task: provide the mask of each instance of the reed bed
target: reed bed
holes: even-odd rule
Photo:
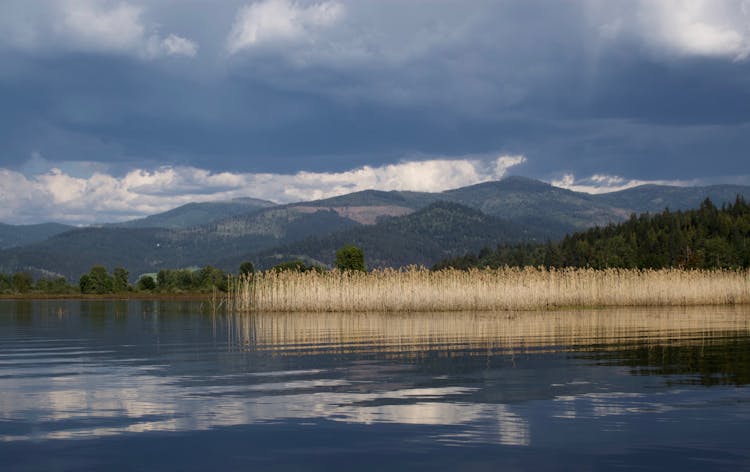
[[[750,303],[750,271],[681,270],[577,269],[509,268],[462,271],[456,270],[429,271],[420,267],[402,270],[384,269],[367,273],[334,271],[305,273],[268,271],[231,281],[227,302],[230,310],[240,312],[424,312],[455,311],[504,311],[554,309],[566,307],[729,305]]]

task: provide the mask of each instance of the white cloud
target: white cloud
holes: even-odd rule
[[[646,46],[660,53],[683,56],[725,57],[735,60],[746,60],[750,54],[750,0],[639,0],[635,2],[628,1],[617,4],[610,2],[589,2],[597,20],[603,20],[600,30],[604,37],[612,38],[625,37],[643,41]]]
[[[336,173],[323,173],[301,172],[288,176],[275,176],[272,180],[277,180],[285,186],[283,194],[277,198],[284,201],[319,199],[351,192],[369,189],[388,190],[405,190],[434,192],[501,178],[505,175],[508,169],[525,161],[524,156],[502,156],[494,160],[472,159],[437,159],[407,162],[376,167],[366,166],[348,171]]]
[[[526,162],[526,157],[522,155],[515,155],[511,156],[502,156],[498,158],[495,162],[495,169],[494,174],[500,176],[505,175],[508,169],[515,166],[522,164]]]
[[[93,47],[105,50],[127,51],[135,47],[143,40],[145,29],[141,20],[142,8],[126,3],[112,4],[108,5],[103,3],[91,0],[68,0],[57,4],[61,14],[60,21],[53,24],[53,31],[59,35],[65,37],[83,47]]]
[[[643,185],[649,184],[679,186],[690,186],[701,185],[701,181],[693,180],[689,181],[683,180],[649,180],[627,179],[619,176],[606,174],[595,174],[591,176],[583,178],[576,178],[574,174],[570,173],[565,173],[560,178],[549,181],[551,185],[575,191],[593,194],[599,194],[623,190]]]
[[[193,57],[197,54],[198,46],[194,41],[172,34],[168,35],[161,43],[164,50],[167,55],[180,55],[188,57]]]
[[[142,5],[125,1],[105,0],[61,0],[49,3],[45,2],[9,0],[0,5],[0,41],[19,49],[30,51],[67,51],[126,54],[146,59],[170,55],[193,57],[197,52],[198,45],[192,40],[173,34],[162,37],[157,27],[145,20],[145,9]]]
[[[318,31],[336,23],[343,17],[344,9],[341,4],[328,1],[313,4],[306,6],[292,0],[264,0],[240,8],[237,14],[227,41],[227,50],[232,53],[268,42],[278,41],[301,40],[313,42]]]
[[[429,191],[434,192],[501,178],[510,168],[526,161],[523,156],[501,156],[494,159],[476,157],[435,159],[405,162],[376,167],[367,166],[342,172],[300,172],[293,174],[212,172],[192,167],[164,167],[153,170],[134,170],[118,178],[98,170],[87,177],[73,176],[59,169],[31,176],[0,168],[0,198],[3,202],[0,212],[0,221],[12,223],[28,223],[52,220],[80,224],[130,219],[167,210],[192,201],[215,201],[248,196],[282,202],[289,202],[319,199],[367,189]]]

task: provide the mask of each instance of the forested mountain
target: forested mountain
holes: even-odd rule
[[[187,230],[173,230],[157,228],[81,228],[60,234],[41,242],[0,252],[0,272],[29,271],[36,275],[61,275],[74,281],[94,265],[102,265],[108,268],[123,267],[128,269],[132,277],[164,268],[176,268],[205,265],[232,258],[251,250],[255,251],[296,241],[314,234],[322,235],[356,225],[352,220],[341,217],[333,211],[321,210],[314,213],[272,209],[274,216],[265,215],[265,224],[249,225],[250,229],[233,231],[223,223],[192,228]]]
[[[673,210],[685,210],[698,208],[701,203],[708,197],[715,205],[720,206],[726,203],[732,203],[738,195],[743,196],[746,200],[750,200],[750,187],[737,185],[719,185],[700,187],[683,187],[660,185],[644,185],[620,191],[593,195],[594,200],[605,204],[627,209],[635,213],[659,213],[666,209]]]
[[[359,224],[353,220],[341,215],[334,210],[326,208],[285,206],[279,206],[248,214],[225,219],[211,224],[183,231],[187,234],[210,234],[223,239],[245,236],[265,236],[285,241],[301,239],[310,236],[323,235]]]
[[[11,225],[0,223],[0,249],[15,247],[42,241],[50,237],[72,229],[72,226],[56,223],[46,223],[31,225]]]
[[[77,280],[80,275],[86,272],[94,265],[104,265],[111,269],[115,267],[125,267],[133,273],[155,266],[166,261],[160,254],[159,241],[166,241],[172,233],[168,230],[149,228],[125,229],[119,228],[80,228],[56,235],[44,241],[29,245],[0,252],[0,272],[8,273],[25,270],[35,276],[63,276],[70,280]]]
[[[414,210],[424,207],[440,199],[440,194],[436,193],[404,191],[388,191],[366,190],[329,198],[304,203],[308,205],[334,207],[359,206],[396,206],[410,208]]]
[[[750,187],[734,185],[721,185],[702,187],[679,187],[659,185],[645,185],[621,191],[595,195],[563,189],[537,180],[516,176],[510,176],[498,181],[487,182],[437,193],[391,191],[387,192],[370,190],[297,205],[327,207],[338,210],[349,207],[401,208],[404,214],[438,201],[453,202],[479,210],[488,215],[510,220],[546,231],[536,236],[557,239],[571,232],[596,226],[601,226],[626,220],[633,213],[660,212],[666,208],[673,210],[685,210],[698,207],[703,200],[709,198],[718,205],[733,202],[738,194],[750,199]]]
[[[223,219],[246,214],[266,208],[276,206],[274,202],[251,198],[239,198],[228,201],[213,202],[189,203],[165,212],[138,219],[107,225],[112,227],[133,228],[152,228],[183,229],[212,223]]]
[[[718,208],[707,198],[698,209],[685,211],[665,211],[656,215],[645,214],[633,216],[624,223],[594,228],[567,236],[558,243],[510,245],[502,244],[493,250],[485,249],[479,253],[445,260],[437,264],[435,268],[452,267],[456,268],[514,266],[530,265],[535,266],[613,268],[659,268],[672,267],[695,268],[750,268],[750,205],[742,197],[737,197],[735,203]]]
[[[631,210],[614,205],[597,202],[591,195],[559,188],[537,180],[513,176],[499,181],[489,182],[447,191],[441,194],[445,199],[478,209],[489,215],[545,227],[556,237],[560,237],[568,232],[585,228],[620,221],[626,218]]]
[[[543,182],[522,177],[511,176],[498,181],[487,182],[437,193],[391,191],[389,192],[369,190],[307,203],[305,205],[335,208],[340,207],[363,207],[398,208],[403,209],[405,214],[439,201],[453,202],[468,207],[479,210],[488,215],[511,220],[545,229],[547,237],[559,238],[571,231],[625,219],[633,210],[597,201],[591,195],[559,188]]]
[[[626,221],[631,213],[639,213],[664,204],[672,209],[683,208],[678,203],[717,194],[722,201],[733,200],[738,193],[750,198],[750,188],[734,186],[679,188],[660,186],[645,186],[605,195],[591,195],[558,188],[542,182],[519,177],[509,177],[497,182],[490,182],[438,193],[364,191],[322,200],[282,205],[252,199],[218,203],[189,204],[164,213],[118,226],[74,229],[58,234],[53,232],[70,229],[61,225],[52,227],[52,236],[29,234],[16,239],[18,247],[0,250],[0,272],[30,271],[35,274],[60,274],[74,280],[94,265],[125,266],[133,276],[163,268],[176,268],[212,264],[233,271],[243,259],[257,257],[259,265],[269,265],[283,257],[298,257],[329,263],[336,248],[347,243],[361,244],[366,249],[368,260],[374,265],[431,264],[438,260],[506,242],[559,240],[567,234],[597,225]],[[191,225],[195,221],[209,221],[205,224]]]
[[[269,267],[286,260],[295,259],[327,265],[333,264],[336,250],[347,244],[353,244],[364,250],[368,267],[397,267],[413,264],[429,266],[444,257],[460,254],[502,241],[507,242],[518,242],[533,238],[533,231],[523,225],[489,216],[475,209],[451,202],[436,202],[414,213],[405,216],[385,218],[375,225],[361,226],[338,232],[322,238],[309,238],[296,243],[255,254],[247,254],[242,258],[255,261],[260,268]]]

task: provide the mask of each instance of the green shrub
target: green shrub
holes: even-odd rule
[[[119,267],[114,269],[113,274],[113,288],[114,292],[119,293],[125,292],[130,290],[131,288],[128,281],[129,275],[128,271],[123,268]]]
[[[82,294],[108,294],[114,292],[114,280],[103,266],[93,266],[88,274],[84,274],[79,280],[79,285]]]
[[[355,245],[348,245],[341,248],[336,252],[335,265],[337,269],[348,271],[357,271],[366,272],[366,269],[363,251]]]
[[[11,281],[11,285],[14,292],[21,293],[26,293],[30,291],[33,285],[33,279],[29,273],[23,272],[18,272],[12,275]]]
[[[34,290],[41,293],[50,294],[63,294],[75,292],[75,287],[69,285],[64,277],[57,277],[55,278],[42,278],[36,281]]]
[[[142,291],[152,291],[156,289],[156,282],[153,277],[149,275],[144,276],[140,277],[136,284],[137,290]]]
[[[241,276],[244,276],[253,275],[255,271],[254,265],[251,261],[246,261],[241,264],[239,270]]]
[[[306,272],[312,268],[306,265],[304,261],[298,260],[289,261],[283,262],[272,267],[272,270],[280,272],[290,271],[295,272]]]

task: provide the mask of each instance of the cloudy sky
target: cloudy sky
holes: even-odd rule
[[[470,0],[47,0],[2,0],[0,10],[0,222],[27,223],[51,220],[81,224],[125,219],[161,211],[191,201],[251,196],[282,202],[316,198],[367,188],[441,190],[515,174],[538,178],[574,189],[600,191],[654,181],[684,184],[750,181],[750,0]]]

